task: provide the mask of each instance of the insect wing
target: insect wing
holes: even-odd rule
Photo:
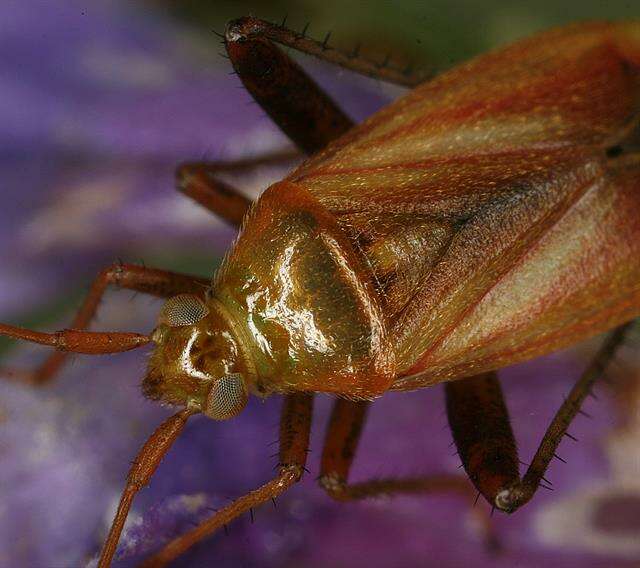
[[[604,330],[640,313],[639,279],[640,271],[639,228],[633,217],[614,210],[640,211],[637,166],[619,168],[611,157],[637,127],[640,114],[640,22],[620,23],[594,22],[553,30],[475,59],[418,88],[364,122],[292,173],[287,179],[305,188],[331,213],[370,266],[397,355],[400,376],[426,372],[420,383],[398,381],[397,388],[408,388],[483,371],[537,355]]]

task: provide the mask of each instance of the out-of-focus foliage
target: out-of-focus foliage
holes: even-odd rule
[[[503,0],[430,0],[373,1],[341,0],[274,0],[267,2],[258,1],[208,0],[183,0],[179,2],[166,0],[153,4],[163,6],[171,13],[197,27],[221,30],[228,19],[249,14],[279,22],[287,16],[287,25],[300,30],[306,22],[310,22],[309,33],[320,39],[332,31],[332,43],[347,48],[360,41],[364,48],[375,55],[384,57],[388,51],[432,62],[440,68],[500,44],[548,27],[586,19],[614,19],[640,16],[637,4],[633,1],[617,0],[604,1],[598,0],[529,0],[518,2]]]

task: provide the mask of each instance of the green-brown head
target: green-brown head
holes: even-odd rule
[[[142,385],[144,394],[150,398],[173,404],[185,405],[198,410],[215,420],[225,420],[238,414],[246,404],[249,391],[247,381],[250,376],[247,359],[223,309],[214,301],[205,302],[194,295],[182,294],[169,299],[161,310],[157,326],[151,335],[156,347],[150,358],[147,372]]]

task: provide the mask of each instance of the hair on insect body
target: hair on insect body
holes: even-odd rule
[[[182,408],[155,431],[134,460],[98,566],[110,565],[135,494],[148,483],[158,465],[191,416],[200,413],[216,421],[228,420],[243,411],[249,396],[283,395],[278,472],[271,481],[225,506],[149,558],[144,566],[162,566],[241,514],[277,497],[299,480],[305,470],[314,392],[336,395],[322,454],[319,482],[331,497],[345,501],[386,494],[448,490],[475,499],[467,477],[493,508],[512,513],[531,499],[539,486],[547,488],[545,474],[568,427],[640,311],[640,22],[589,22],[551,30],[478,57],[427,81],[418,74],[340,51],[284,27],[248,17],[230,22],[223,36],[227,54],[245,88],[308,159],[252,203],[232,186],[216,178],[225,165],[203,162],[184,164],[177,169],[178,190],[242,230],[212,282],[208,279],[127,264],[105,268],[95,280],[70,329],[49,334],[0,324],[0,334],[55,347],[57,351],[29,378],[38,385],[50,381],[68,353],[114,353],[154,344],[142,390],[147,397]],[[446,382],[446,406],[449,424],[466,476],[454,474],[349,482],[349,474],[370,403],[388,391],[408,391]],[[559,408],[524,476],[497,374],[502,367],[537,357],[609,330],[613,330]],[[305,52],[364,74],[414,89],[357,126],[275,43]],[[150,334],[85,331],[107,286],[118,286],[167,299]]]

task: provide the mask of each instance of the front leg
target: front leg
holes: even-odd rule
[[[196,543],[212,534],[242,514],[280,495],[300,479],[305,468],[307,456],[312,415],[313,396],[304,392],[287,396],[283,407],[280,426],[279,472],[275,478],[253,491],[237,499],[225,507],[219,510],[210,518],[198,524],[195,528],[171,541],[157,553],[142,564],[141,568],[158,568],[164,566],[182,554]]]

